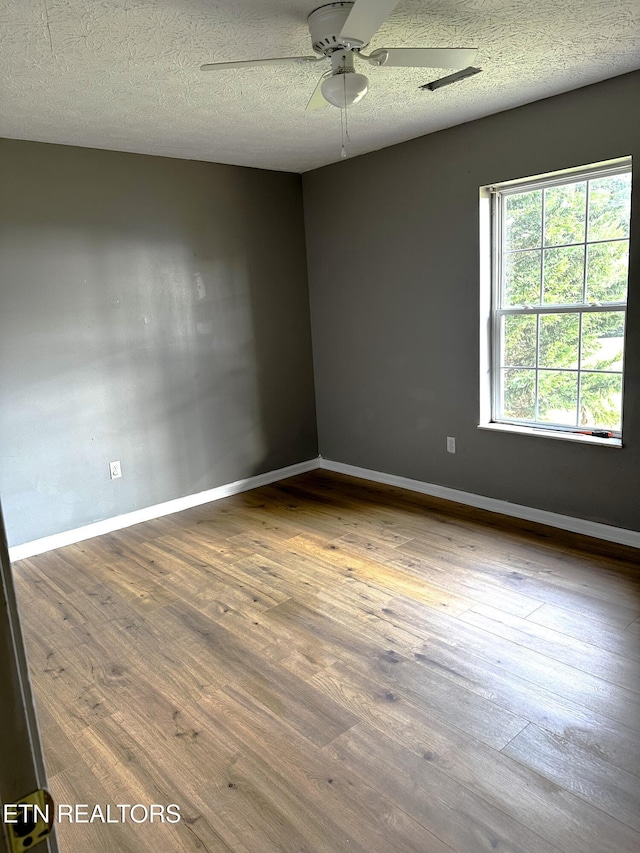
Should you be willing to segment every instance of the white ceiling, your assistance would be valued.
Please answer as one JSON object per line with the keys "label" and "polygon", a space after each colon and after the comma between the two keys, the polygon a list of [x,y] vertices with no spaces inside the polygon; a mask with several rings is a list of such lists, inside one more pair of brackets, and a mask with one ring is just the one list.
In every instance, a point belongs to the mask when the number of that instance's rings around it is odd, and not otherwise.
{"label": "white ceiling", "polygon": [[[204,62],[312,53],[305,18],[324,0],[0,0],[0,136],[21,138],[299,172],[339,160],[341,142],[340,111],[333,107],[307,114],[304,108],[324,68],[294,65],[203,73],[198,68]],[[371,48],[413,46],[480,47],[476,64],[483,73],[433,94],[417,87],[451,71],[363,67],[371,82],[368,96],[348,112],[352,156],[640,68],[640,0],[402,0],[371,42]]]}

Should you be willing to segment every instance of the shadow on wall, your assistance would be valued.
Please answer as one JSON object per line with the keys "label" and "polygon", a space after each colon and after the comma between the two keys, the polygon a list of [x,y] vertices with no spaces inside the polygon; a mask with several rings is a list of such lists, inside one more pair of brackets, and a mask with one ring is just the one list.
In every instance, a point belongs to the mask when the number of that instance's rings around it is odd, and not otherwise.
{"label": "shadow on wall", "polygon": [[[0,198],[0,271],[3,283],[0,340],[3,367],[0,376],[0,485],[12,545],[206,489],[317,455],[300,183],[296,176],[181,161],[27,143],[5,143],[16,161]],[[122,462],[123,480],[109,481],[108,462],[118,459]]]}

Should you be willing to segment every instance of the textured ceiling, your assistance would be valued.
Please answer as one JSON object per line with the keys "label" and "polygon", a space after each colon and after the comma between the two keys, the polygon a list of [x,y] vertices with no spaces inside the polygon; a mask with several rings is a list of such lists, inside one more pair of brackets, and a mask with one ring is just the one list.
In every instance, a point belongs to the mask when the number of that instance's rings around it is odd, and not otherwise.
{"label": "textured ceiling", "polygon": [[[304,108],[324,68],[295,65],[201,73],[198,66],[205,62],[312,53],[305,18],[324,0],[0,0],[0,136],[46,141],[300,172],[340,159],[341,113],[333,107],[307,114]],[[450,71],[362,67],[370,80],[370,93],[349,111],[350,157],[495,112],[640,68],[640,0],[400,0],[395,12],[372,39],[371,48],[414,46],[477,46],[481,74],[437,92],[420,91],[417,87]]]}

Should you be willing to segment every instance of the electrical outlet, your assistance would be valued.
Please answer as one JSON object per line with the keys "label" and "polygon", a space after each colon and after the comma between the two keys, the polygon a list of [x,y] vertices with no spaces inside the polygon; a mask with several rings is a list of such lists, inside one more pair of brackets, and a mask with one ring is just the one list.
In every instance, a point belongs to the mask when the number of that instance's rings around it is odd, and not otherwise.
{"label": "electrical outlet", "polygon": [[111,480],[122,477],[121,465],[120,461],[114,461],[109,463],[110,476]]}
{"label": "electrical outlet", "polygon": [[447,439],[447,452],[455,454],[456,450],[456,442],[455,437],[452,437],[448,436]]}

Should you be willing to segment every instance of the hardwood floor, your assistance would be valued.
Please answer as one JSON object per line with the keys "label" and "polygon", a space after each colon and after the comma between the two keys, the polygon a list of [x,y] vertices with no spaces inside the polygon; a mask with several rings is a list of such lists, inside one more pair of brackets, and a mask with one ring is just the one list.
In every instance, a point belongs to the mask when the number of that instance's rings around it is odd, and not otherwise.
{"label": "hardwood floor", "polygon": [[58,833],[63,851],[290,853],[636,853],[640,848],[640,583],[638,553],[358,480],[316,472],[15,563],[15,576],[53,797],[60,803],[179,804],[183,820],[177,824],[60,824]]}

